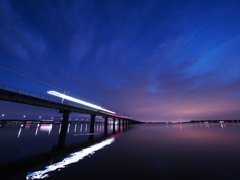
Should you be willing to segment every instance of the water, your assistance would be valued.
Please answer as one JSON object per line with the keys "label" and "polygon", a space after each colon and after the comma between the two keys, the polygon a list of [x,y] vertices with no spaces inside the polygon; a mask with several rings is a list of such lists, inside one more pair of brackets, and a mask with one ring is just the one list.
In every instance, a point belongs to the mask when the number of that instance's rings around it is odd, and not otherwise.
{"label": "water", "polygon": [[38,177],[49,179],[106,179],[104,180],[136,179],[240,179],[239,167],[240,161],[240,124],[226,123],[204,123],[200,124],[146,124],[132,125],[123,129],[116,126],[115,132],[112,125],[108,126],[107,135],[104,131],[104,124],[99,124],[95,125],[94,133],[89,134],[89,124],[70,124],[63,150],[58,148],[60,124],[55,124],[37,125],[39,124],[23,125],[19,124],[13,125],[2,125],[0,128],[1,158],[0,165],[5,175],[3,179],[22,179]]}

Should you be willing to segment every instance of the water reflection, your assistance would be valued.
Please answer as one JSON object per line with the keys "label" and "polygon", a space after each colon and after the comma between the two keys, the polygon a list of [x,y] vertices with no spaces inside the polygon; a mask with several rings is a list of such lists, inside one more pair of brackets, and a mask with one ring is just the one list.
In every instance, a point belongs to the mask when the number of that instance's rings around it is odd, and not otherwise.
{"label": "water reflection", "polygon": [[83,123],[82,125],[81,123],[80,132],[82,132]]}
{"label": "water reflection", "polygon": [[[45,132],[49,132],[48,133],[49,136],[52,130],[53,124],[37,124],[37,126],[35,131],[35,135],[36,137],[39,131]],[[21,134],[23,128],[23,126],[25,130],[26,130],[30,129],[31,125],[32,124],[26,124],[24,127],[24,124],[21,124],[20,128],[18,132],[17,138],[19,138]],[[61,126],[60,127],[61,129]]]}
{"label": "water reflection", "polygon": [[39,127],[39,123],[36,128],[35,135],[36,136],[38,132]]}
{"label": "water reflection", "polygon": [[69,133],[70,125],[71,124],[68,124],[68,128],[67,133]]}
{"label": "water reflection", "polygon": [[183,124],[179,123],[179,128],[181,133],[183,129],[182,130],[182,125]]}
{"label": "water reflection", "polygon": [[77,128],[77,124],[75,124],[74,133],[75,133]]}
{"label": "water reflection", "polygon": [[89,155],[92,155],[97,151],[114,142],[115,137],[113,137],[93,145],[87,148],[77,152],[70,154],[70,156],[66,158],[65,157],[62,161],[58,162],[46,167],[46,169],[30,173],[26,176],[26,179],[41,179],[45,178],[49,176],[48,173],[54,171],[65,168],[67,165],[78,162],[80,160]]}
{"label": "water reflection", "polygon": [[[116,124],[116,135],[112,137],[114,129],[109,124],[108,129],[109,137],[104,138],[104,123],[99,123],[95,124],[94,133],[90,133],[90,127],[88,123],[70,124],[63,151],[56,151],[59,134],[59,130],[60,124],[53,125],[49,137],[46,132],[50,131],[40,131],[40,125],[36,124],[32,124],[29,129],[25,129],[25,125],[18,124],[13,128],[9,126],[2,125],[0,128],[0,137],[6,137],[1,142],[1,153],[2,155],[0,163],[6,164],[8,158],[15,161],[21,157],[24,160],[17,164],[13,163],[9,167],[9,174],[15,172],[13,164],[18,168],[23,165],[33,163],[24,169],[21,178],[17,173],[15,179],[21,179],[26,178],[27,172],[39,172],[41,178],[49,176],[50,179],[68,179],[70,173],[72,178],[87,179],[103,179],[108,180],[112,179],[116,180],[129,179],[235,179],[240,179],[239,168],[240,157],[239,153],[240,149],[240,128],[239,124],[227,123],[206,123],[186,124],[182,123],[170,124],[144,124],[132,126],[131,131],[128,131],[105,150],[98,151],[96,155],[91,158],[85,158],[80,162],[81,156],[76,154],[76,158],[71,159],[75,154],[74,152],[82,154],[84,150],[110,138],[116,138],[121,132]],[[51,157],[42,162],[43,152],[48,152]],[[67,162],[78,163],[74,165],[66,165]],[[29,174],[27,178],[34,177],[34,174]],[[1,172],[5,172],[6,168],[1,168]],[[130,129],[126,125],[123,129]],[[34,158],[27,158],[32,154]],[[57,169],[64,169],[58,173]],[[49,167],[49,159],[52,160]],[[17,138],[19,131],[21,135]],[[87,125],[87,133],[85,130]],[[93,140],[89,139],[93,136]],[[52,151],[53,145],[55,147]],[[93,171],[95,173],[88,173]]]}
{"label": "water reflection", "polygon": [[[11,122],[11,124],[2,124],[0,133],[0,137],[6,137],[0,139],[1,146],[0,153],[2,154],[0,164],[0,168],[4,173],[0,174],[0,180],[3,175],[3,177],[8,176],[17,170],[22,168],[26,168],[32,164],[37,164],[44,161],[51,156],[57,156],[73,152],[77,149],[85,148],[90,145],[110,137],[115,133],[109,132],[107,138],[105,135],[104,123],[95,123],[95,127],[92,132],[88,123],[77,123],[64,125],[60,124],[48,124],[40,123],[26,124],[21,121],[18,122]],[[112,128],[108,124],[107,129]],[[73,155],[71,153],[71,157],[75,159]],[[67,158],[67,162],[69,163],[69,158]],[[53,165],[56,166],[57,162]],[[118,134],[121,131],[117,131]],[[81,154],[84,152],[78,152]],[[65,158],[64,163],[66,162]],[[113,137],[110,139],[114,139]],[[50,166],[51,168],[54,166]]]}
{"label": "water reflection", "polygon": [[59,135],[61,131],[61,126],[62,126],[60,123],[59,130]]}
{"label": "water reflection", "polygon": [[49,133],[48,134],[49,136],[52,130],[52,126],[54,125],[50,124],[41,124],[40,127],[40,131],[44,131]]}
{"label": "water reflection", "polygon": [[21,124],[18,134],[17,138],[19,138],[22,130],[23,124]]}

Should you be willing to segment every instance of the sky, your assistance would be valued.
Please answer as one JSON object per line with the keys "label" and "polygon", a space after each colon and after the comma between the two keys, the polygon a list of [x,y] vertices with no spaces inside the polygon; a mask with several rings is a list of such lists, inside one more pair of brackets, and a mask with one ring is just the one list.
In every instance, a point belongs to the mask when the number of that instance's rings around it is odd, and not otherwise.
{"label": "sky", "polygon": [[[240,119],[240,10],[240,0],[234,0],[96,0],[43,0],[39,1],[27,0],[0,0],[0,84],[46,96],[48,90],[63,92],[64,86],[69,91],[68,95],[78,98],[116,112],[120,115],[125,115],[141,121],[184,121],[210,119]],[[22,117],[23,113],[33,118],[41,114],[47,118],[59,114],[56,110],[52,110],[13,103],[0,101],[0,115],[5,113],[5,118]]]}

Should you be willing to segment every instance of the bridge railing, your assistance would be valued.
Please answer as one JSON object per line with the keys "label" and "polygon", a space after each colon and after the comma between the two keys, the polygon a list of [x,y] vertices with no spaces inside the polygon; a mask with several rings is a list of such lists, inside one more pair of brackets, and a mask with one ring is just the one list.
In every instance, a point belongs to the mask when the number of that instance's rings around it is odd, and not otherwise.
{"label": "bridge railing", "polygon": [[[0,84],[0,89],[5,90],[11,91],[17,93],[27,95],[31,97],[34,97],[42,99],[51,101],[59,103],[62,103],[62,99],[58,99],[45,96],[34,93],[24,90],[9,86],[8,85]],[[63,103],[63,104],[75,107],[82,108],[89,110],[93,110],[90,108],[88,108],[84,106],[81,106],[80,104],[69,102],[65,100]]]}
{"label": "bridge railing", "polygon": [[48,100],[56,102],[60,102],[61,101],[50,97],[44,96],[28,91],[20,89],[6,85],[0,84],[0,89],[6,90],[21,94],[27,95],[32,97],[36,97],[42,99]]}

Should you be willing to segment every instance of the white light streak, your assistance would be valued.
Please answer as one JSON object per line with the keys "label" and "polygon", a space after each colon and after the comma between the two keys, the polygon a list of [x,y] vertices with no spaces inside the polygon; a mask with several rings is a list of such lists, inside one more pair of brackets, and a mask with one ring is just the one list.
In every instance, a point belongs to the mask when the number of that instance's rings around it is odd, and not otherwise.
{"label": "white light streak", "polygon": [[80,132],[82,132],[82,125],[81,123]]}
{"label": "white light streak", "polygon": [[76,132],[77,124],[75,124],[74,134]]}
{"label": "white light streak", "polygon": [[51,123],[48,134],[49,136],[52,129],[52,125]]}
{"label": "white light streak", "polygon": [[61,125],[60,123],[59,130],[59,135],[61,131]]}
{"label": "white light streak", "polygon": [[67,133],[69,133],[70,125],[71,124],[68,124],[68,128]]}
{"label": "white light streak", "polygon": [[75,102],[89,107],[95,108],[95,109],[107,112],[114,114],[115,114],[115,112],[108,110],[96,105],[83,101],[79,99],[74,98],[64,94],[54,91],[47,91],[47,93],[61,98],[67,99],[67,100]]}
{"label": "white light streak", "polygon": [[24,124],[21,124],[18,134],[17,138],[21,137],[20,136],[23,125]]}
{"label": "white light streak", "polygon": [[80,160],[89,155],[91,155],[95,153],[95,151],[97,151],[114,142],[115,138],[110,138],[108,139],[103,141],[99,143],[93,145],[87,148],[77,152],[70,154],[70,156],[66,158],[61,161],[45,167],[46,169],[30,173],[26,176],[26,179],[41,179],[45,178],[49,176],[47,173],[67,167],[67,165],[78,162]]}
{"label": "white light streak", "polygon": [[39,124],[38,124],[36,129],[35,136],[37,135],[39,127]]}

